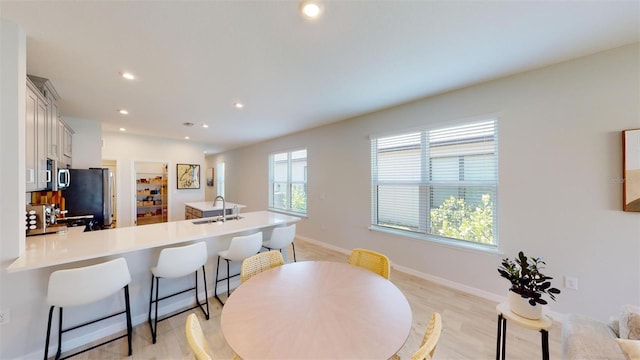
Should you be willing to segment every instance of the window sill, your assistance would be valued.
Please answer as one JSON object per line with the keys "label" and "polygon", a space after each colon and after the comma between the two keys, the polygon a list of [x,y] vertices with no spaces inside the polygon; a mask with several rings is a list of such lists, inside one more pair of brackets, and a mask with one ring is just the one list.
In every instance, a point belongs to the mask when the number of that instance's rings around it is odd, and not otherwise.
{"label": "window sill", "polygon": [[295,216],[307,219],[309,215],[300,213],[273,208],[268,208],[268,211],[284,214],[288,215]]}
{"label": "window sill", "polygon": [[502,255],[502,254],[499,250],[497,245],[490,245],[461,241],[451,240],[423,234],[414,233],[383,227],[373,225],[369,225],[369,230],[392,234],[403,237],[419,239],[428,241],[436,245],[454,249],[481,253],[485,254]]}

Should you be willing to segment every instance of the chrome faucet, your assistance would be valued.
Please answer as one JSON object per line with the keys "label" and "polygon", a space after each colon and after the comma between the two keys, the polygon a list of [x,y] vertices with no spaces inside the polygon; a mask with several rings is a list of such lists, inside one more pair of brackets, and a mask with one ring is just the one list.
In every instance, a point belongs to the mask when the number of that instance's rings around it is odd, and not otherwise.
{"label": "chrome faucet", "polygon": [[223,201],[222,216],[221,222],[225,222],[226,214],[226,202],[223,196],[219,195],[214,199],[212,206],[214,206],[215,208],[217,200],[220,199]]}

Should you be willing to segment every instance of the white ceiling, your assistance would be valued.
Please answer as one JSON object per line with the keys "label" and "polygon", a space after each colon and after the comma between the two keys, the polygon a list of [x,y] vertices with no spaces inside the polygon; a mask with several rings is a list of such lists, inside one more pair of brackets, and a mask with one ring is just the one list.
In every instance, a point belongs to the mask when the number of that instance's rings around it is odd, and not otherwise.
{"label": "white ceiling", "polygon": [[[101,121],[104,131],[115,131],[124,126],[129,133],[180,139],[188,135],[192,142],[204,143],[209,152],[222,151],[381,109],[386,107],[635,42],[640,41],[640,2],[600,1],[325,1],[323,18],[311,23],[300,18],[297,1],[70,1],[0,1],[0,17],[21,24],[27,35],[27,73],[51,79],[61,97],[61,110],[65,116]],[[139,78],[129,83],[118,76],[123,69],[135,73]],[[238,99],[247,105],[241,111],[232,106]],[[116,110],[126,108],[131,114],[122,117]],[[183,121],[197,124],[190,129],[182,125]]]}

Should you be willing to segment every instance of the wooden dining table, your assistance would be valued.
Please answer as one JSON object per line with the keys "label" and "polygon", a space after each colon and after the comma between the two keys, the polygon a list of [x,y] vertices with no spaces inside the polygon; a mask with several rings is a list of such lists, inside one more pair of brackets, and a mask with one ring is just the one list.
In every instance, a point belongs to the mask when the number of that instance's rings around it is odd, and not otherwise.
{"label": "wooden dining table", "polygon": [[263,272],[242,283],[229,297],[222,310],[221,319],[222,333],[233,351],[243,359],[388,359],[404,345],[411,330],[412,322],[411,308],[403,293],[390,281],[373,272],[347,263],[316,261],[306,261],[287,264]]}

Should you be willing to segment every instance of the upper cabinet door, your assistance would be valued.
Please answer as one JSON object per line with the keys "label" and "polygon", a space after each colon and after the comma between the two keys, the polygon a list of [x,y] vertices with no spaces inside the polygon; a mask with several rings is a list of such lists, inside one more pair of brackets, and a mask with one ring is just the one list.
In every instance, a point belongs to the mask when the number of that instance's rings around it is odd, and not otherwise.
{"label": "upper cabinet door", "polygon": [[47,141],[46,137],[47,131],[46,131],[49,115],[48,103],[45,101],[38,101],[38,105],[36,111],[37,144],[36,146],[37,168],[38,173],[37,180],[37,189],[46,189],[48,176],[53,176],[47,174],[47,154],[46,149]]}
{"label": "upper cabinet door", "polygon": [[49,115],[46,127],[47,139],[47,151],[48,149],[47,158],[54,160],[60,160],[58,156],[59,152],[59,140],[58,131],[59,111],[57,102],[53,98],[49,98]]}
{"label": "upper cabinet door", "polygon": [[25,176],[26,180],[26,191],[29,192],[37,190],[36,176],[37,174],[37,152],[36,148],[37,144],[37,120],[36,109],[38,105],[38,97],[34,91],[27,85],[26,100],[26,111],[25,132],[26,139],[25,158],[26,172]]}

